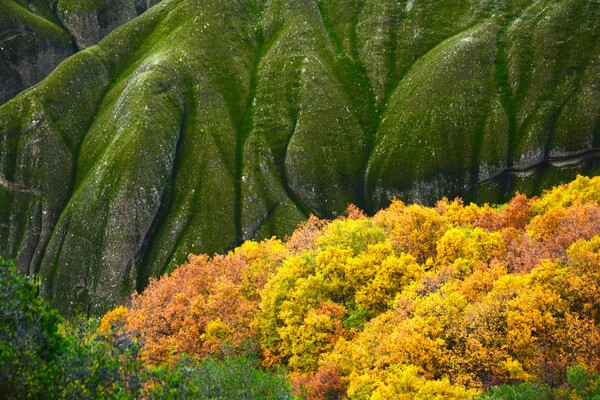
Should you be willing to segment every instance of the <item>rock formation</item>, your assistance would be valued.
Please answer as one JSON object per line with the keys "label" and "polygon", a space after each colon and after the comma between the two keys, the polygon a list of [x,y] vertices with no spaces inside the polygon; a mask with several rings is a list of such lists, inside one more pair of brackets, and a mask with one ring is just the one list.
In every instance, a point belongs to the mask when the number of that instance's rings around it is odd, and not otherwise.
{"label": "rock formation", "polygon": [[0,106],[23,90],[37,83],[47,76],[59,63],[79,50],[95,44],[114,29],[134,18],[159,1],[107,0],[84,1],[78,0],[2,0],[0,12]]}
{"label": "rock formation", "polygon": [[[102,312],[185,259],[188,253],[225,251],[244,240],[287,234],[311,212],[331,218],[352,202],[370,212],[387,205],[392,197],[427,203],[443,195],[498,202],[516,190],[531,193],[580,173],[597,173],[600,134],[600,2],[596,0],[506,0],[414,1],[349,0],[343,3],[331,0],[166,0],[65,61],[42,82],[0,107],[0,255],[14,258],[23,271],[40,275],[42,293],[66,312],[79,308],[94,313]],[[66,0],[57,13],[82,47],[95,42],[103,33],[85,27],[91,16],[72,18]],[[35,38],[58,59],[72,46],[71,37],[54,25],[46,28],[57,34]],[[123,8],[128,16],[144,7],[137,1]],[[111,27],[123,20],[108,12],[104,21]],[[21,29],[42,29],[35,18]]]}

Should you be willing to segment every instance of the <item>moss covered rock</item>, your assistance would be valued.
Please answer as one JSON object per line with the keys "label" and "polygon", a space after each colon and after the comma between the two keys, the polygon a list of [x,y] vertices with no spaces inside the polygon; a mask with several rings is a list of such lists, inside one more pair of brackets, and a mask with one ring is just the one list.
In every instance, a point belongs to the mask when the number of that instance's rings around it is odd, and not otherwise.
{"label": "moss covered rock", "polygon": [[[579,172],[597,174],[600,133],[600,2],[596,0],[510,0],[412,1],[353,0],[343,3],[326,0],[264,0],[222,1],[166,0],[116,30],[99,42],[63,62],[48,78],[0,108],[0,255],[15,258],[22,270],[42,276],[42,292],[66,312],[77,308],[97,314],[144,287],[150,277],[169,271],[191,252],[222,252],[244,240],[287,234],[311,212],[331,218],[352,202],[372,212],[395,198],[428,203],[442,196],[463,195],[472,200],[501,201],[517,189],[531,194]],[[83,9],[83,2],[57,1],[56,10],[77,17],[73,26],[85,26],[97,8]],[[149,2],[121,2],[129,14],[149,7]],[[115,8],[115,0],[94,2]]]}
{"label": "moss covered rock", "polygon": [[119,26],[138,15],[133,0],[99,0],[91,1],[69,0],[58,0],[56,8],[56,12],[59,19],[65,28],[72,34],[79,49],[85,48],[95,44],[107,34]]}
{"label": "moss covered rock", "polygon": [[33,1],[3,0],[0,4],[0,104],[2,104],[17,94],[25,88],[29,87],[43,79],[63,60],[74,53],[74,45],[71,37],[61,25],[49,6],[44,1]]}
{"label": "moss covered rock", "polygon": [[0,5],[0,104],[4,103],[23,90],[37,83],[47,76],[59,63],[79,50],[95,44],[114,29],[134,18],[159,1],[121,0],[1,0]]}

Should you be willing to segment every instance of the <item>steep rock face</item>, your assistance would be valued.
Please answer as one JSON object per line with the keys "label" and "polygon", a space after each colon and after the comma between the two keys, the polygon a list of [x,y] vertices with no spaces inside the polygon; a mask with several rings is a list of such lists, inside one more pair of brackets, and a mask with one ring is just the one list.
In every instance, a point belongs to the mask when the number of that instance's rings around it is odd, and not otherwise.
{"label": "steep rock face", "polygon": [[104,40],[66,60],[45,80],[0,108],[0,254],[15,258],[23,271],[40,274],[43,294],[68,313],[78,307],[97,314],[183,260],[189,252],[221,252],[246,239],[288,234],[310,212],[332,217],[352,202],[371,211],[386,205],[394,195],[408,201],[430,202],[443,195],[498,201],[514,190],[532,192],[579,172],[596,173],[600,125],[600,4],[597,0],[481,1],[412,1],[349,0],[342,8],[336,0],[269,0],[219,1],[167,0],[107,36]]}
{"label": "steep rock face", "polygon": [[[393,91],[382,121],[367,173],[367,185],[378,208],[393,195],[431,201],[441,195],[464,192],[508,169],[526,170],[541,164],[550,158],[568,157],[594,147],[594,138],[598,133],[598,104],[593,105],[590,97],[599,95],[599,59],[598,22],[589,19],[589,15],[598,15],[598,2],[568,1],[550,2],[538,1],[522,8],[504,6],[499,8],[492,17],[480,23],[476,12],[459,20],[461,33],[442,41],[415,63]],[[575,103],[583,105],[577,112],[572,107]],[[400,175],[394,171],[407,171]]]}
{"label": "steep rock face", "polygon": [[97,43],[105,36],[113,30],[121,25],[137,16],[136,6],[132,0],[106,0],[87,2],[76,0],[58,0],[56,6],[56,12],[57,16],[63,25],[73,36],[78,48],[83,49]]}
{"label": "steep rock face", "polygon": [[134,18],[159,1],[143,0],[97,0],[91,1],[69,0],[0,0],[0,104],[4,103],[23,90],[37,83],[47,76],[59,63],[79,50],[95,44],[114,29]]}
{"label": "steep rock face", "polygon": [[4,103],[24,89],[31,86],[44,78],[63,60],[73,54],[74,48],[71,37],[63,28],[46,3],[40,1],[27,4],[10,0],[2,0],[0,4],[0,104]]}

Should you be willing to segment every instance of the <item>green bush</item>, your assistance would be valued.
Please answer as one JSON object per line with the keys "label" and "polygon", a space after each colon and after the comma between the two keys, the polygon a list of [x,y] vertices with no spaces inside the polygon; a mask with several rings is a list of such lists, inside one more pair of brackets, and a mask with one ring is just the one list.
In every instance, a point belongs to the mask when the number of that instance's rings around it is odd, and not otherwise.
{"label": "green bush", "polygon": [[582,365],[575,365],[567,369],[567,379],[568,385],[557,388],[552,388],[547,385],[536,383],[524,383],[509,385],[504,385],[492,388],[478,398],[480,400],[560,400],[564,399],[583,400],[600,400],[600,375],[595,372],[588,372]]}
{"label": "green bush", "polygon": [[13,264],[0,258],[0,399],[95,399],[99,398],[126,399],[148,398],[163,399],[195,398],[202,399],[292,399],[291,390],[284,374],[272,374],[262,369],[255,358],[226,358],[221,361],[210,359],[198,361],[185,357],[175,365],[149,369],[142,363],[139,353],[141,347],[138,338],[118,333],[107,336],[98,333],[99,320],[80,318],[65,322],[50,305],[39,298],[37,282],[19,273]]}
{"label": "green bush", "polygon": [[521,384],[507,385],[503,385],[491,388],[488,392],[478,398],[480,400],[552,400],[555,398],[550,387],[545,385],[534,383],[519,383]]}
{"label": "green bush", "polygon": [[188,398],[222,400],[237,399],[242,400],[263,399],[267,400],[292,399],[291,389],[284,374],[272,374],[262,369],[256,360],[249,358],[226,358],[222,360],[217,360],[210,358],[197,362],[189,358],[184,358],[171,368],[165,367],[155,369],[152,374],[153,384],[148,394],[151,399],[173,399]]}
{"label": "green bush", "polygon": [[48,398],[48,388],[53,387],[53,380],[60,372],[57,365],[57,359],[67,344],[63,337],[57,333],[57,325],[60,320],[59,314],[45,302],[39,299],[37,285],[33,280],[22,275],[13,264],[0,258],[0,398],[4,399],[15,398]]}
{"label": "green bush", "polygon": [[567,369],[567,380],[569,384],[573,389],[578,398],[585,400],[600,400],[600,375],[595,372],[590,373],[586,371],[584,367],[580,365],[576,365]]}
{"label": "green bush", "polygon": [[139,356],[140,347],[137,339],[117,334],[109,336],[105,336],[98,333],[99,319],[93,318],[88,320],[81,318],[74,321],[64,322],[61,326],[65,338],[69,343],[67,350],[62,353],[57,361],[63,373],[56,377],[56,389],[53,394],[53,398],[98,399],[96,398],[133,399],[142,397],[142,385],[145,378],[145,368]]}
{"label": "green bush", "polygon": [[13,264],[0,258],[0,399],[60,399],[64,398],[93,399],[105,397],[118,398],[136,398],[140,395],[142,366],[138,356],[139,348],[136,341],[128,337],[105,337],[97,333],[98,319],[85,320],[81,318],[75,322],[64,322],[55,309],[38,297],[38,285],[33,279],[21,274]]}

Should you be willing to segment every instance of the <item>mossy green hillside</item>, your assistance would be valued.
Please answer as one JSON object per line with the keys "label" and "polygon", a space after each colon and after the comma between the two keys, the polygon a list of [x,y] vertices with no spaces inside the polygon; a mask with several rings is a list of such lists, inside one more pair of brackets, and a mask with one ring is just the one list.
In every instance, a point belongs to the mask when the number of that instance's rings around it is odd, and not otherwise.
{"label": "mossy green hillside", "polygon": [[[533,4],[509,24],[505,32],[506,52],[506,72],[514,108],[515,128],[511,163],[526,166],[550,156],[561,156],[581,150],[580,143],[587,143],[592,146],[598,127],[597,113],[600,107],[591,97],[597,98],[598,88],[598,54],[600,43],[599,21],[600,13],[597,1],[571,1],[566,2],[542,1]],[[524,52],[519,50],[524,46],[530,47],[532,51]],[[577,26],[576,31],[570,31],[570,26]]]}
{"label": "mossy green hillside", "polygon": [[595,1],[540,1],[532,2],[494,3],[484,20],[438,45],[412,65],[392,94],[383,117],[374,151],[367,172],[367,190],[373,194],[373,208],[382,207],[393,195],[428,202],[440,195],[459,195],[507,169],[526,170],[542,164],[549,158],[567,157],[594,147],[594,139],[598,134],[598,105],[590,97],[598,97],[598,31],[599,3]]}
{"label": "mossy green hillside", "polygon": [[[597,174],[600,127],[599,39],[600,4],[597,0],[525,1],[407,1],[351,0],[340,7],[338,1],[272,0],[216,1],[166,0],[64,62],[48,78],[0,108],[0,255],[15,258],[23,271],[41,274],[43,294],[67,313],[77,308],[97,314],[144,287],[150,277],[169,271],[191,253],[222,252],[245,240],[287,234],[311,212],[331,218],[352,202],[372,212],[396,196],[406,201],[430,202],[442,196],[465,195],[471,199],[499,202],[515,190],[534,193],[578,172]],[[76,4],[64,2],[65,11]]]}
{"label": "mossy green hillside", "polygon": [[508,145],[506,135],[498,135],[498,131],[505,130],[508,126],[506,112],[502,107],[496,84],[494,65],[496,50],[496,37],[499,27],[498,18],[491,18],[441,43],[416,62],[392,94],[380,125],[376,144],[367,170],[367,188],[373,195],[372,200],[375,207],[381,207],[402,188],[409,191],[411,198],[421,202],[426,202],[457,190],[464,190],[479,180],[488,178],[487,171],[499,171],[506,166],[505,156]]}

